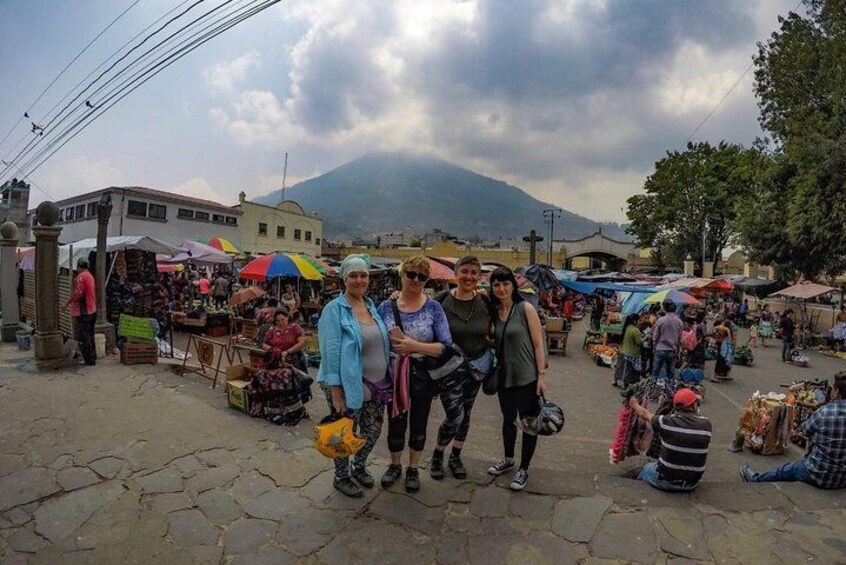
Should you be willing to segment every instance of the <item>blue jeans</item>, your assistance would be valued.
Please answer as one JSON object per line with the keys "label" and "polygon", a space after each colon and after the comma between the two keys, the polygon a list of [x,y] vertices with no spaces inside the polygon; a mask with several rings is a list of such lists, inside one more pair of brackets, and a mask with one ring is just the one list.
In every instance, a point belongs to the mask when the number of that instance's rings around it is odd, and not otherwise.
{"label": "blue jeans", "polygon": [[773,470],[758,474],[753,482],[788,482],[799,481],[815,485],[813,479],[807,469],[806,463],[804,459],[799,460],[786,463]]}
{"label": "blue jeans", "polygon": [[661,370],[662,366],[666,366],[666,379],[673,379],[676,359],[676,355],[673,351],[663,350],[654,352],[653,366],[652,375],[657,378],[661,378]]}
{"label": "blue jeans", "polygon": [[682,486],[659,479],[658,467],[658,463],[654,461],[645,465],[640,472],[637,478],[646,482],[655,488],[663,491],[672,492],[688,492],[693,490],[696,485],[690,486]]}

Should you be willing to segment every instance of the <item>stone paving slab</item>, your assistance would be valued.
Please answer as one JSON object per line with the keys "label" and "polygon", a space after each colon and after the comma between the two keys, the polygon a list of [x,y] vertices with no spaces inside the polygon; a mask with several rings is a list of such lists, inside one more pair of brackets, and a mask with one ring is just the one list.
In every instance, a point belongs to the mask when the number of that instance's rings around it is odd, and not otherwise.
{"label": "stone paving slab", "polygon": [[555,507],[551,530],[563,538],[572,542],[587,542],[592,539],[603,518],[612,505],[614,500],[604,497],[582,497],[578,498],[559,501]]}

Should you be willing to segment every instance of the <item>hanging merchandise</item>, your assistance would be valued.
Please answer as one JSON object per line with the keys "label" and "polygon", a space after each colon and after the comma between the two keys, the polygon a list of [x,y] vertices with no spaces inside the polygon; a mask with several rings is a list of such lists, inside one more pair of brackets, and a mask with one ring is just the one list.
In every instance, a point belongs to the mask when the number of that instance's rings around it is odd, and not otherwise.
{"label": "hanging merchandise", "polygon": [[275,424],[290,426],[296,425],[300,420],[309,417],[304,404],[311,400],[311,388],[312,378],[290,366],[273,370],[257,370],[253,372],[249,385],[245,387],[251,401],[249,414],[254,417],[263,417]]}
{"label": "hanging merchandise", "polygon": [[754,452],[763,455],[780,455],[785,452],[787,443],[790,438],[794,413],[794,407],[787,402],[788,395],[771,392],[766,395],[762,395],[757,390],[745,404],[731,449],[738,452],[744,445]]}
{"label": "hanging merchandise", "polygon": [[650,457],[657,457],[660,441],[658,437],[653,434],[651,423],[637,416],[629,405],[629,398],[634,397],[638,399],[639,404],[656,415],[669,414],[672,410],[672,400],[677,388],[676,381],[649,377],[629,387],[624,394],[623,405],[618,413],[618,421],[613,442],[609,452],[609,462],[615,465],[630,457],[644,454]]}

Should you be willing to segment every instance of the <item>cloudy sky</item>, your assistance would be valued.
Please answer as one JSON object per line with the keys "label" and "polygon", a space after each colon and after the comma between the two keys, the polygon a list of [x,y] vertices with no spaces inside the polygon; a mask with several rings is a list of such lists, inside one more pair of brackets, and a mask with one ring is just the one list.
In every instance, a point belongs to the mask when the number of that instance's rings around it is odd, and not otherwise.
{"label": "cloudy sky", "polygon": [[[624,199],[638,192],[664,150],[678,148],[746,70],[757,43],[777,28],[777,17],[796,7],[794,0],[295,0],[278,4],[210,42],[159,74],[102,116],[32,174],[34,204],[50,195],[55,200],[111,184],[150,186],[235,203],[240,189],[255,197],[281,186],[284,152],[290,152],[288,186],[373,150],[406,150],[433,153],[455,163],[520,186],[535,197],[598,220],[624,220]],[[0,89],[0,140],[62,68],[133,0],[0,0]],[[182,2],[178,0],[141,0],[81,56],[30,111],[37,124],[49,122],[52,109],[88,74],[129,39]],[[751,143],[759,133],[751,72],[693,139]],[[28,121],[16,128],[0,148],[7,161],[30,139]],[[188,13],[199,15],[225,0],[207,0]],[[250,3],[240,0],[228,4],[226,9]]]}

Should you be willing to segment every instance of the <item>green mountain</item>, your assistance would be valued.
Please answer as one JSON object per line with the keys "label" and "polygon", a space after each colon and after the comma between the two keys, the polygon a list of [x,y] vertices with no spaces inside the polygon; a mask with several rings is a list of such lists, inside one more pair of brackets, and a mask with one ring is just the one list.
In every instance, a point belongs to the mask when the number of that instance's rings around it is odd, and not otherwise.
{"label": "green mountain", "polygon": [[[299,202],[307,212],[317,211],[324,220],[324,234],[328,239],[367,237],[386,232],[402,231],[407,225],[415,235],[438,229],[464,239],[479,238],[489,240],[522,237],[534,229],[541,235],[547,234],[541,211],[555,206],[535,199],[519,188],[437,159],[402,153],[376,153],[367,155],[336,168],[320,176],[299,183],[286,190],[286,198]],[[627,241],[631,239],[617,224],[600,223],[564,210],[555,224],[555,237],[575,238],[588,236],[602,229],[603,233],[615,239]],[[280,190],[255,200],[268,205],[280,201]]]}

